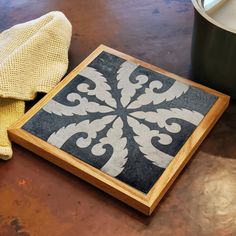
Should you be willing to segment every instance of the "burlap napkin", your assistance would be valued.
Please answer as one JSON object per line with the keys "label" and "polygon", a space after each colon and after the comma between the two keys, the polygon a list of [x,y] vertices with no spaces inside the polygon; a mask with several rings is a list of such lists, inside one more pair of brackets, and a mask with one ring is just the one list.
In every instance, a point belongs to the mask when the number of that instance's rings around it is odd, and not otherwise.
{"label": "burlap napkin", "polygon": [[24,101],[34,99],[37,92],[47,92],[53,88],[60,80],[66,72],[68,67],[68,51],[71,38],[72,28],[70,23],[63,13],[59,12],[51,12],[41,17],[25,23],[16,25],[0,34],[0,158],[5,160],[11,158],[12,154],[11,144],[7,135],[7,128],[24,114]]}

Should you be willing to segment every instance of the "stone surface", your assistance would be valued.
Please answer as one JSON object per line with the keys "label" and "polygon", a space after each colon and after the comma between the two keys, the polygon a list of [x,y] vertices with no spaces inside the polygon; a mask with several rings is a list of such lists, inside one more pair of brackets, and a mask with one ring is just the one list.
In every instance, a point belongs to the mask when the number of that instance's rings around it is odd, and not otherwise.
{"label": "stone surface", "polygon": [[108,53],[102,52],[39,111],[23,126],[25,130],[85,162],[145,193],[149,191],[202,120],[217,99],[215,96],[196,88],[177,81],[173,79],[130,62]]}

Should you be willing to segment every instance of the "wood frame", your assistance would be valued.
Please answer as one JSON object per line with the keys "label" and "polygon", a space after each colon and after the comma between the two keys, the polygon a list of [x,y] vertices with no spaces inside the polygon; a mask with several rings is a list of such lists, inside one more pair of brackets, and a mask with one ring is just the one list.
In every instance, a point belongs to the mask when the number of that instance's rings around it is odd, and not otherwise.
{"label": "wood frame", "polygon": [[[214,90],[186,79],[149,64],[103,45],[101,45],[91,54],[55,87],[27,112],[24,116],[8,129],[8,133],[11,140],[19,144],[49,161],[79,177],[136,209],[147,215],[151,214],[163,196],[184,167],[198,147],[227,107],[229,103],[229,96],[223,94]],[[102,51],[105,51],[112,54],[133,62],[157,72],[187,84],[194,86],[218,97],[215,103],[201,122],[177,154],[161,176],[147,194],[145,194],[126,184],[108,175],[86,163],[59,149],[51,145],[45,141],[20,128],[56,94],[77,75],[80,71],[97,57]]]}

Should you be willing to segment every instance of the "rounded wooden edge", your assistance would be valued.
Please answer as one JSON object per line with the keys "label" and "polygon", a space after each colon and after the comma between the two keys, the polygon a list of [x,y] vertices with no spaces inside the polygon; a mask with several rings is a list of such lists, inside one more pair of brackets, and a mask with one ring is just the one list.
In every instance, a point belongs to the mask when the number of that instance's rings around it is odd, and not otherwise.
{"label": "rounded wooden edge", "polygon": [[235,34],[236,34],[236,30],[235,30],[232,28],[226,26],[218,22],[212,18],[206,13],[205,12],[204,8],[202,6],[202,0],[192,0],[192,3],[194,7],[201,16],[214,25],[227,32],[229,32]]}

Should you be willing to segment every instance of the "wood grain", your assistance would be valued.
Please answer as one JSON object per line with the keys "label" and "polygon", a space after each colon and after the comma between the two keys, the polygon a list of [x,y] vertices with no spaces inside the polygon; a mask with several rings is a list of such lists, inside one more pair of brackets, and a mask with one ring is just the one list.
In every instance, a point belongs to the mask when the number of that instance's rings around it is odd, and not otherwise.
{"label": "wood grain", "polygon": [[[149,64],[103,45],[100,45],[97,49],[78,66],[52,90],[25,114],[22,118],[9,128],[8,132],[11,140],[34,152],[40,156],[81,178],[122,201],[147,215],[151,214],[165,193],[179,174],[188,161],[219,118],[228,105],[229,101],[229,97],[219,92],[183,78],[155,66]],[[147,195],[110,176],[87,164],[81,161],[69,154],[55,147],[20,128],[33,116],[56,94],[64,87],[84,68],[99,55],[103,51],[105,51],[125,59],[133,62],[174,79],[195,87],[214,95],[218,97],[218,99],[188,140],[186,142],[173,160],[152,188]]]}

